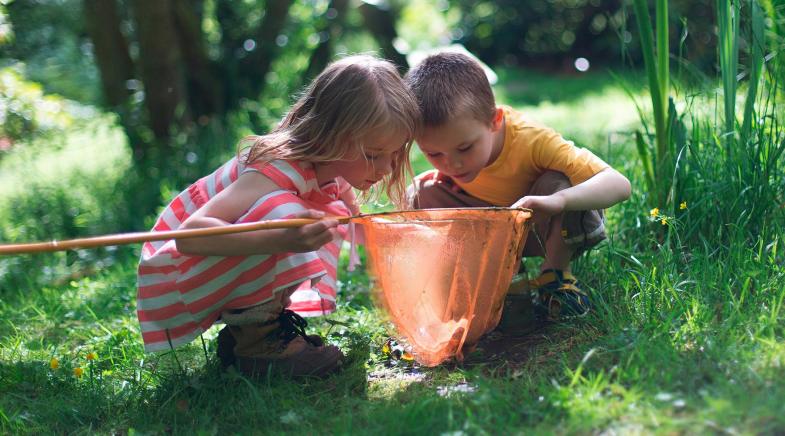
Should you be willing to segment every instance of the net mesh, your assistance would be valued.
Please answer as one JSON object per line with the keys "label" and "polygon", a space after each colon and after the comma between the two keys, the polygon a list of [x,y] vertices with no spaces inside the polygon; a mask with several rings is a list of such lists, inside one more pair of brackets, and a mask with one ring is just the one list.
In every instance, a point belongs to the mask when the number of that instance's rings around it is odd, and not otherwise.
{"label": "net mesh", "polygon": [[490,331],[498,324],[505,294],[518,265],[520,254],[528,232],[531,213],[527,210],[503,208],[462,208],[458,209],[431,209],[378,214],[359,218],[364,230],[371,274],[375,281],[377,299],[398,331],[412,347],[416,361],[427,366],[435,366],[450,358],[462,360],[465,353],[472,350],[482,335]]}

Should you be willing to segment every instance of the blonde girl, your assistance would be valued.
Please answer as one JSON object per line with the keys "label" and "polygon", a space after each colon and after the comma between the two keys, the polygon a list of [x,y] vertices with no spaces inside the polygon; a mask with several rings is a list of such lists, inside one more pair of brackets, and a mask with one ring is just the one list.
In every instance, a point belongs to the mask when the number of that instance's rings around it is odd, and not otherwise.
{"label": "blonde girl", "polygon": [[[420,119],[416,102],[392,64],[369,55],[347,57],[330,64],[306,89],[279,126],[267,135],[246,137],[240,154],[178,195],[159,216],[153,230],[192,229],[263,220],[302,217],[321,218],[327,215],[346,215],[358,212],[352,188],[367,194],[372,186],[380,184],[395,203],[402,204],[409,165],[408,154]],[[300,317],[327,314],[335,309],[337,257],[347,230],[334,220],[326,219],[298,228],[145,243],[138,270],[138,314],[146,351],[167,350],[190,342],[219,319],[228,325],[218,334],[218,354],[224,366],[234,365],[238,370],[253,377],[273,369],[292,376],[328,374],[339,367],[343,355],[337,347],[325,345],[320,337],[304,335],[305,321]]]}

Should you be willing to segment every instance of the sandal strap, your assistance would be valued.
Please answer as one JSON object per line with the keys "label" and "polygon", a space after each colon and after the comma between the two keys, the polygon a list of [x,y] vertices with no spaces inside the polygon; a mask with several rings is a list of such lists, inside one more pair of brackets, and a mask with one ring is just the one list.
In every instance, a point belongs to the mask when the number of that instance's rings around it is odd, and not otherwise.
{"label": "sandal strap", "polygon": [[581,295],[585,295],[585,292],[574,284],[575,283],[567,283],[565,282],[558,288],[560,291],[571,292]]}
{"label": "sandal strap", "polygon": [[547,269],[542,271],[542,273],[537,278],[530,280],[530,288],[540,288],[552,283],[557,283],[562,285],[567,284],[574,284],[578,281],[571,273],[560,270],[552,269]]}

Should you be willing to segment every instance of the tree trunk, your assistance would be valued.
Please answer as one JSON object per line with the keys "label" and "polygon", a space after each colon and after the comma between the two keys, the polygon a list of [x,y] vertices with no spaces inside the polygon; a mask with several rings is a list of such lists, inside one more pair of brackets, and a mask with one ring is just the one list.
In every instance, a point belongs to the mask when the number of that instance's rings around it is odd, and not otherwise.
{"label": "tree trunk", "polygon": [[158,140],[168,140],[172,126],[188,118],[188,111],[184,102],[185,88],[178,39],[174,29],[173,9],[172,0],[130,0],[135,21],[139,48],[139,61],[141,76],[145,91],[145,105],[148,111],[150,127]]}
{"label": "tree trunk", "polygon": [[397,32],[395,28],[396,20],[396,13],[389,5],[383,8],[378,5],[363,1],[359,8],[366,27],[376,40],[382,51],[383,56],[394,63],[402,74],[409,69],[406,57],[395,49],[393,43],[397,36]]}
{"label": "tree trunk", "polygon": [[221,86],[218,81],[215,69],[207,55],[201,25],[200,13],[190,1],[182,0],[172,0],[174,22],[184,65],[189,106],[194,116],[209,115],[217,113],[223,109]]}
{"label": "tree trunk", "polygon": [[92,41],[94,56],[100,73],[105,105],[116,111],[125,105],[130,94],[127,85],[127,81],[133,79],[133,62],[129,53],[127,40],[120,30],[120,21],[115,0],[83,0],[83,13],[88,33]]}
{"label": "tree trunk", "polygon": [[289,9],[294,0],[267,0],[265,14],[255,34],[256,48],[241,63],[240,73],[244,84],[241,97],[257,99],[265,84],[265,78],[278,51],[276,39],[281,32],[285,24]]}
{"label": "tree trunk", "polygon": [[308,81],[317,75],[325,68],[333,54],[333,40],[337,39],[343,31],[345,16],[348,6],[348,0],[331,0],[325,13],[322,18],[322,25],[317,28],[320,37],[320,41],[312,53],[307,70],[304,76],[304,80]]}
{"label": "tree trunk", "polygon": [[240,87],[237,80],[239,67],[239,61],[237,55],[242,49],[242,39],[240,39],[243,21],[233,6],[232,0],[216,0],[215,7],[215,17],[221,29],[220,51],[221,55],[218,66],[221,72],[219,76],[226,78],[222,82],[225,106],[224,110],[227,111],[235,108],[240,98]]}

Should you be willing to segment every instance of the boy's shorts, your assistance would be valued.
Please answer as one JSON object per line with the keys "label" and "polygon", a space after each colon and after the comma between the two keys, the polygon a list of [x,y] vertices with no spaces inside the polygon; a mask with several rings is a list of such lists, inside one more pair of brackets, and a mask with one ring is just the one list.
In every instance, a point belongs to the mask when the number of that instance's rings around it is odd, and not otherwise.
{"label": "boy's shorts", "polygon": [[[437,179],[435,171],[428,171],[417,176],[407,190],[408,205],[415,209],[473,207],[494,207],[496,206],[472,196],[459,188],[447,177]],[[574,257],[589,249],[606,239],[603,210],[591,210],[587,211],[564,211],[561,232],[567,246],[574,250]],[[535,181],[528,195],[550,195],[572,186],[568,178],[562,173],[548,170]],[[523,249],[523,257],[544,256],[544,247],[550,228],[550,218],[532,228],[534,234],[530,234]]]}

